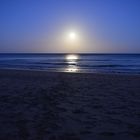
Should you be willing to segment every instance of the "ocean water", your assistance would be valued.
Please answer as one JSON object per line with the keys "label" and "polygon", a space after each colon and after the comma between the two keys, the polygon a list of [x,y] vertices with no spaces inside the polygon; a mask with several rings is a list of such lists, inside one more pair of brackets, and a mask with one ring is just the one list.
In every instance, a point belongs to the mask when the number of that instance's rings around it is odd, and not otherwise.
{"label": "ocean water", "polygon": [[123,73],[140,74],[140,54],[0,54],[0,69],[17,69],[36,70],[54,71],[67,72],[78,72],[87,73],[91,72],[92,73]]}

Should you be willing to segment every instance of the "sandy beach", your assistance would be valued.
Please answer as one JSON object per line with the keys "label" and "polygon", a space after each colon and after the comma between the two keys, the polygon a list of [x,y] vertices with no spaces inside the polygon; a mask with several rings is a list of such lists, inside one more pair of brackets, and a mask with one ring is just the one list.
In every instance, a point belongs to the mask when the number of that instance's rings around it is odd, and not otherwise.
{"label": "sandy beach", "polygon": [[135,140],[140,139],[140,75],[104,74],[65,73],[59,72],[22,71],[14,70],[0,70],[0,140],[125,140]]}

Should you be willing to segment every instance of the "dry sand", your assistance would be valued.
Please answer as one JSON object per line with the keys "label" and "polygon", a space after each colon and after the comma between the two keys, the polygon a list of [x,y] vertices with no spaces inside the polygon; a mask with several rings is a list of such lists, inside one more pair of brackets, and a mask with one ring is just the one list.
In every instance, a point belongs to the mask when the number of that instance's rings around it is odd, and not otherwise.
{"label": "dry sand", "polygon": [[59,73],[27,71],[5,70],[0,70],[0,140],[125,140],[134,140],[140,139],[140,76],[136,75],[124,75],[102,74]]}

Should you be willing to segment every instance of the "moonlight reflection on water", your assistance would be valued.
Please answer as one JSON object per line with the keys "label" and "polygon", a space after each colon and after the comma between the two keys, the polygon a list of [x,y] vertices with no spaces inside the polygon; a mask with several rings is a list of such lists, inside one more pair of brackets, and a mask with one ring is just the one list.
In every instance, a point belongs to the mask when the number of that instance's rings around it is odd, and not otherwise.
{"label": "moonlight reflection on water", "polygon": [[65,59],[66,57],[66,61],[68,65],[65,69],[64,71],[67,72],[77,72],[78,70],[77,64],[78,62],[77,63],[78,59],[78,55],[70,54],[72,55],[66,55]]}

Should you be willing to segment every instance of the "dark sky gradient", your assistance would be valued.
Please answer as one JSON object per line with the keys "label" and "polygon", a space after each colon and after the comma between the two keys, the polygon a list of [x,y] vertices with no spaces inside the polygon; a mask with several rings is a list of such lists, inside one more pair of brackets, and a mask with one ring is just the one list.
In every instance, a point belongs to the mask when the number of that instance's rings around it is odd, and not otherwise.
{"label": "dark sky gradient", "polygon": [[80,46],[76,49],[73,50],[73,52],[90,52],[92,53],[96,52],[101,53],[140,53],[140,0],[0,0],[0,52],[44,52],[48,53],[53,52],[70,52],[69,48],[66,47],[59,42],[61,34],[68,31],[72,28],[79,33],[79,37],[82,36],[81,47]]}

